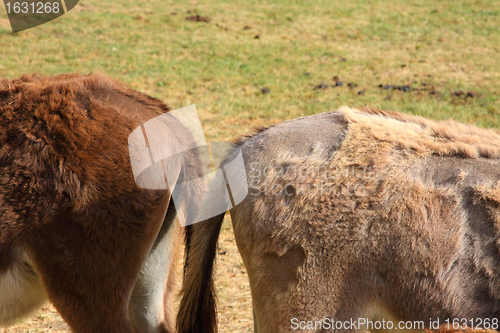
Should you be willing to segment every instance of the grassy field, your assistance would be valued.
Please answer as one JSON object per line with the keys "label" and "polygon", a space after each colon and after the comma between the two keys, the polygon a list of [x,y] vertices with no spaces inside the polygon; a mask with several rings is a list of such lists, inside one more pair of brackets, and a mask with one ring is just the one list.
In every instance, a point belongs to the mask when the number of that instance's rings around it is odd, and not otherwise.
{"label": "grassy field", "polygon": [[[496,0],[425,1],[421,0],[353,0],[346,2],[323,0],[300,1],[296,0],[241,1],[211,0],[202,2],[161,0],[110,2],[82,0],[76,8],[56,21],[12,35],[5,10],[0,4],[0,77],[11,78],[34,72],[46,75],[68,72],[86,73],[100,71],[123,81],[131,87],[162,99],[175,108],[196,103],[208,140],[229,140],[260,126],[269,125],[300,116],[334,110],[342,105],[366,105],[423,115],[435,119],[451,118],[482,126],[500,128],[500,2]],[[253,326],[249,293],[243,265],[235,247],[230,225],[226,223],[222,236],[218,270],[218,288],[221,305],[219,317],[221,332],[250,332]],[[59,332],[68,329],[50,306],[32,317],[0,332]]]}

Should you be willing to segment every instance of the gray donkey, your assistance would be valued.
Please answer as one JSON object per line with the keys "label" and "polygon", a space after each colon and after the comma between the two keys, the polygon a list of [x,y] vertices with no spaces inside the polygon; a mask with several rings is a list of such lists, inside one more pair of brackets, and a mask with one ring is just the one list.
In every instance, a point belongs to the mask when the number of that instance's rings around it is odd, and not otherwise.
{"label": "gray donkey", "polygon": [[[342,108],[337,112],[320,114],[288,121],[261,131],[238,142],[245,164],[249,193],[245,200],[230,211],[237,245],[248,272],[252,296],[256,332],[262,333],[339,331],[348,332],[378,329],[415,329],[434,328],[444,324],[450,328],[465,327],[499,329],[500,310],[500,132],[449,121],[436,122],[419,117],[370,109],[358,110]],[[217,240],[224,213],[194,225],[189,251],[177,324],[179,333],[217,332],[216,322],[213,269]],[[209,207],[217,204],[210,199],[201,206]],[[211,189],[216,193],[222,189]]]}

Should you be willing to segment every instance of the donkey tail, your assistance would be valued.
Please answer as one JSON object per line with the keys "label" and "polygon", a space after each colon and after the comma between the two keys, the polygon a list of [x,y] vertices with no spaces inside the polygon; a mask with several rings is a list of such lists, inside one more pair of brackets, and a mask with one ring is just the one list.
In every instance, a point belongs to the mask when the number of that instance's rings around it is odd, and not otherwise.
{"label": "donkey tail", "polygon": [[186,259],[183,285],[181,291],[182,296],[177,317],[177,333],[217,333],[216,302],[213,272],[213,268],[216,255],[217,242],[225,212],[205,221],[188,226],[191,230],[188,231],[189,237],[186,238]]}

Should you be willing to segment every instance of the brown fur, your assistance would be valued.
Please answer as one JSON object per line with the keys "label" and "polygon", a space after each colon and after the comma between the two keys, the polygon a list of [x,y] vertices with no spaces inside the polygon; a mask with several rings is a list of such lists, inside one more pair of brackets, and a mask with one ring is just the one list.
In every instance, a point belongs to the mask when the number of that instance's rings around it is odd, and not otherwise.
{"label": "brown fur", "polygon": [[[500,158],[500,131],[491,129],[489,130],[478,128],[474,126],[462,124],[452,120],[444,121],[433,121],[422,117],[370,108],[362,109],[365,113],[360,113],[345,107],[341,108],[341,110],[349,121],[354,122],[373,121],[379,125],[374,125],[370,126],[374,136],[378,139],[391,141],[405,147],[411,148],[421,152],[426,151],[430,151],[436,154],[444,156],[462,156],[472,158],[482,157],[495,159]],[[401,135],[401,131],[402,121],[410,136]],[[394,130],[391,126],[400,127]],[[373,115],[373,117],[367,117],[367,115]]]}
{"label": "brown fur", "polygon": [[[170,110],[161,101],[127,88],[123,84],[100,75],[86,75],[66,74],[52,77],[24,76],[18,79],[0,81],[0,277],[22,260],[43,285],[48,297],[74,332],[134,332],[128,313],[128,303],[142,264],[163,222],[170,196],[169,191],[154,191],[141,189],[134,183],[127,146],[129,133],[143,122]],[[166,294],[169,304],[165,304],[165,321],[162,331],[173,332],[172,296]],[[169,278],[168,293],[172,293],[173,279]]]}
{"label": "brown fur", "polygon": [[[259,333],[291,332],[291,318],[314,321],[329,318],[341,321],[364,317],[404,320],[423,320],[427,325],[430,318],[500,318],[500,136],[499,131],[482,129],[450,121],[437,122],[418,117],[382,111],[341,108],[338,112],[305,117],[279,124],[243,141],[240,145],[245,163],[250,193],[242,203],[230,211],[237,244],[249,274],[256,328]],[[199,284],[211,277],[210,264],[203,261],[213,257],[214,248],[205,244],[214,244],[222,217],[218,215],[199,227],[206,229],[198,238],[194,237],[190,257],[199,258],[193,265],[188,264],[178,322],[178,333],[196,332],[216,332],[215,326],[205,326],[183,312],[188,309],[194,313],[213,313],[206,303],[196,303],[197,299],[211,297],[212,284],[205,290]],[[303,174],[284,170],[306,170]],[[205,322],[214,325],[215,318]],[[193,289],[198,295],[188,294]]]}

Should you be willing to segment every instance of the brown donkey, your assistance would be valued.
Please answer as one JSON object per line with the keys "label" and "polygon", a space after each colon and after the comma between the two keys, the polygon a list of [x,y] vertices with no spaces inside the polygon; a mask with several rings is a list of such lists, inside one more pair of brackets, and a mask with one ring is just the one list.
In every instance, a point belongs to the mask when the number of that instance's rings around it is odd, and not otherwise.
{"label": "brown donkey", "polygon": [[[443,324],[475,328],[498,329],[500,314],[500,132],[457,123],[452,121],[437,122],[418,117],[390,112],[341,108],[338,112],[319,114],[285,122],[243,139],[238,144],[245,162],[249,192],[245,200],[230,211],[237,245],[248,272],[253,302],[255,331],[260,333],[303,332],[348,332],[379,329],[384,321],[387,329],[436,329]],[[194,225],[177,323],[179,333],[216,332],[214,290],[212,270],[223,214]],[[201,208],[213,206],[215,202],[204,202]]]}
{"label": "brown donkey", "polygon": [[[160,101],[125,87],[120,83],[98,75],[81,76],[72,74],[49,77],[24,76],[19,79],[0,81],[0,325],[5,325],[37,308],[48,298],[74,332],[130,333],[135,332],[174,332],[174,310],[173,303],[174,265],[182,230],[174,221],[175,211],[169,191],[141,189],[134,183],[127,144],[129,134],[142,123],[168,111],[168,107]],[[174,137],[189,138],[189,133],[173,116],[168,121]],[[184,156],[185,173],[198,173],[195,153]]]}

